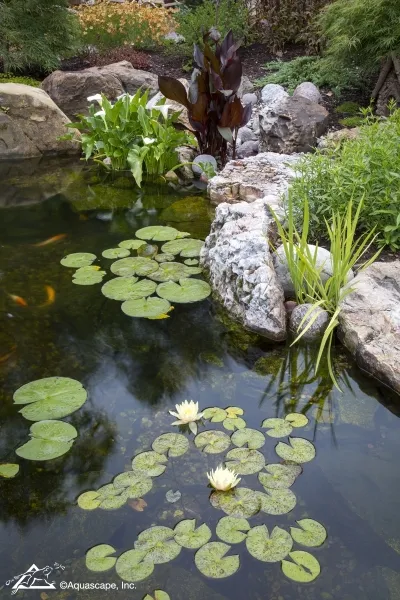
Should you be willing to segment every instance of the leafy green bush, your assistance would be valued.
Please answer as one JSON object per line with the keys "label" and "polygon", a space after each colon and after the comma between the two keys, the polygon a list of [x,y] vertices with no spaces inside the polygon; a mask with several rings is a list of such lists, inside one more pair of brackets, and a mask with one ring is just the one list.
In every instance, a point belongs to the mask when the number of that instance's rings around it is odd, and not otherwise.
{"label": "leafy green bush", "polygon": [[[130,169],[138,186],[140,187],[144,171],[151,175],[163,174],[179,163],[176,148],[184,144],[193,143],[194,138],[185,132],[177,130],[174,126],[180,113],[168,114],[168,108],[162,100],[156,106],[152,100],[148,101],[148,92],[139,91],[133,96],[125,93],[112,105],[103,94],[92,96],[87,100],[98,103],[101,109],[93,104],[89,107],[89,116],[81,116],[79,122],[68,124],[68,127],[77,129],[82,134],[76,139],[81,142],[86,161],[91,157],[103,166],[111,170],[126,170]],[[73,133],[67,137],[72,138]]]}
{"label": "leafy green bush", "polygon": [[376,227],[379,244],[387,244],[393,249],[400,249],[400,110],[394,110],[388,118],[382,121],[367,115],[366,124],[361,126],[359,137],[355,139],[343,140],[340,146],[306,155],[296,166],[297,176],[291,187],[295,211],[300,221],[306,201],[310,207],[310,235],[314,240],[326,234],[325,219],[331,219],[332,211],[343,216],[350,201],[356,206],[363,200],[359,223],[360,229],[368,231]]}
{"label": "leafy green bush", "polygon": [[15,83],[29,85],[33,87],[39,87],[42,81],[33,78],[21,76],[15,76],[9,73],[0,73],[0,83]]}
{"label": "leafy green bush", "polygon": [[4,64],[4,71],[9,72],[15,72],[30,68],[40,69],[44,72],[49,72],[59,67],[60,59],[76,52],[80,45],[80,31],[78,21],[75,15],[68,10],[68,0],[0,0],[0,58]]}

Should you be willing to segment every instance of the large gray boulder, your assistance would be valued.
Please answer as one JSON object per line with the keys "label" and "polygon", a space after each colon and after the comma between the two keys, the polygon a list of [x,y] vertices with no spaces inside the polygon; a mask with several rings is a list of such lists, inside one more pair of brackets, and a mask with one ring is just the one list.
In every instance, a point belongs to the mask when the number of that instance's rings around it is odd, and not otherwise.
{"label": "large gray boulder", "polygon": [[309,152],[317,145],[317,139],[327,131],[329,114],[327,110],[319,104],[301,96],[285,98],[280,102],[265,106],[259,113],[260,137],[260,151],[266,151],[290,154],[297,152]]}
{"label": "large gray boulder", "polygon": [[339,335],[343,343],[353,355],[360,366],[372,375],[400,393],[400,260],[388,263],[375,263],[356,276],[350,285],[353,290],[342,302],[339,317]]}
{"label": "large gray boulder", "polygon": [[0,160],[27,158],[54,155],[63,155],[81,153],[81,148],[77,142],[62,140],[58,139],[70,131],[66,126],[70,121],[43,90],[23,84],[6,83],[0,85]]}
{"label": "large gray boulder", "polygon": [[208,273],[210,283],[216,295],[233,317],[237,319],[248,329],[261,334],[274,341],[283,341],[286,337],[286,315],[283,291],[276,276],[269,247],[269,237],[275,233],[275,224],[268,211],[268,206],[264,200],[258,200],[250,204],[243,202],[232,205],[224,202],[217,207],[215,218],[209,235],[206,239],[200,258],[201,263]]}
{"label": "large gray boulder", "polygon": [[42,87],[68,117],[74,118],[79,114],[87,114],[89,104],[87,98],[96,94],[103,93],[108,99],[112,101],[125,92],[133,94],[140,88],[149,89],[152,96],[158,91],[158,80],[154,74],[144,71],[135,69],[127,60],[116,63],[101,67],[93,67],[77,71],[53,71],[42,83]]}

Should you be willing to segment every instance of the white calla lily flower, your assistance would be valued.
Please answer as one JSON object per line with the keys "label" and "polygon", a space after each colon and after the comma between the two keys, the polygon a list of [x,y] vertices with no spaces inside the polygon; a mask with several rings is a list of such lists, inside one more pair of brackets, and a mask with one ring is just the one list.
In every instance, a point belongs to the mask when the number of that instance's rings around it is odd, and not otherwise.
{"label": "white calla lily flower", "polygon": [[87,98],[88,102],[95,102],[95,101],[99,102],[100,106],[102,103],[102,98],[101,94],[95,94],[95,95],[88,97]]}
{"label": "white calla lily flower", "polygon": [[171,424],[174,425],[181,425],[188,424],[192,432],[195,434],[197,433],[197,426],[196,421],[202,418],[203,414],[198,412],[198,402],[195,403],[193,400],[187,400],[175,406],[177,412],[169,411],[171,415],[179,419]]}
{"label": "white calla lily flower", "polygon": [[106,114],[104,110],[100,110],[96,112],[94,116],[98,116],[105,117]]}
{"label": "white calla lily flower", "polygon": [[215,490],[222,491],[228,491],[235,487],[241,480],[234,471],[221,465],[214,470],[207,474],[210,483]]}
{"label": "white calla lily flower", "polygon": [[173,109],[172,105],[166,104],[153,104],[151,99],[146,105],[146,109],[152,110],[156,110],[160,112],[163,116],[166,120],[168,116],[168,111]]}
{"label": "white calla lily flower", "polygon": [[157,139],[145,137],[143,138],[143,142],[145,145],[149,145],[157,141],[155,140]]}

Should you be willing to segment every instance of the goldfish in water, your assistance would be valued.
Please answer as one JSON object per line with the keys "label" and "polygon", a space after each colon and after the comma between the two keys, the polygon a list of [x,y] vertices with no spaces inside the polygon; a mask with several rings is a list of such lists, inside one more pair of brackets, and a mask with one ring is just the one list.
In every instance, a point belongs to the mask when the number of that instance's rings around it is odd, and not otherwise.
{"label": "goldfish in water", "polygon": [[47,306],[53,304],[55,300],[56,294],[54,288],[48,285],[45,285],[45,289],[46,291],[47,297],[46,301],[42,304],[39,306],[42,307]]}
{"label": "goldfish in water", "polygon": [[34,245],[36,247],[41,247],[46,246],[53,243],[57,242],[67,237],[67,234],[63,233],[54,236]]}
{"label": "goldfish in water", "polygon": [[20,296],[11,294],[8,294],[8,295],[14,303],[20,306],[27,307],[28,305],[28,304],[25,299]]}
{"label": "goldfish in water", "polygon": [[6,362],[14,353],[16,349],[16,345],[14,345],[9,353],[3,354],[5,355],[0,356],[0,364]]}

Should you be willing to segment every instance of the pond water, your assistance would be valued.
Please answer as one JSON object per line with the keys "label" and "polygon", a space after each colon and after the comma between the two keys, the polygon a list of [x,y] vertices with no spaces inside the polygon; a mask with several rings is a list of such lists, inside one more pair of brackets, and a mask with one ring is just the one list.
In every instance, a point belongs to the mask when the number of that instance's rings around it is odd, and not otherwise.
{"label": "pond water", "polygon": [[[3,166],[0,199],[0,404],[1,419],[0,462],[19,462],[21,470],[16,478],[0,481],[0,580],[0,598],[12,596],[7,581],[36,564],[39,568],[59,562],[66,569],[53,577],[57,590],[18,590],[18,598],[142,598],[156,589],[166,590],[172,600],[332,600],[400,600],[400,470],[400,402],[382,386],[364,376],[341,349],[336,352],[342,394],[333,388],[328,378],[314,376],[312,350],[276,345],[241,329],[210,299],[193,304],[177,305],[168,320],[132,319],[121,312],[119,303],[102,297],[99,286],[76,286],[71,284],[71,272],[58,263],[65,254],[82,250],[99,255],[148,224],[170,224],[204,240],[212,217],[206,199],[194,192],[179,193],[165,186],[146,185],[140,192],[126,179],[99,181],[97,175],[85,167],[53,162],[31,166],[28,173]],[[260,512],[249,518],[250,526],[266,524],[270,531],[276,525],[287,530],[305,516],[324,524],[329,538],[320,548],[303,548],[296,543],[293,549],[309,551],[321,564],[321,574],[312,583],[296,583],[283,575],[280,563],[259,562],[248,553],[245,543],[233,544],[229,554],[239,554],[241,567],[233,576],[221,580],[204,577],[194,564],[195,550],[183,549],[174,561],[155,565],[153,573],[130,590],[123,590],[117,572],[93,573],[85,567],[85,552],[96,544],[111,544],[119,555],[133,547],[139,533],[152,525],[175,526],[181,519],[196,519],[196,524],[208,523],[216,542],[215,526],[224,513],[210,505],[206,472],[220,463],[226,454],[204,454],[194,446],[192,433],[184,431],[191,444],[188,453],[168,460],[168,467],[144,498],[146,505],[131,501],[118,510],[83,511],[75,502],[81,493],[111,482],[115,475],[130,468],[133,455],[148,449],[159,434],[177,430],[168,411],[185,399],[198,400],[200,408],[241,406],[248,427],[258,429],[267,417],[282,417],[293,411],[305,413],[310,423],[293,434],[314,442],[317,457],[306,465],[291,489],[298,499],[294,510],[277,517]],[[14,391],[31,380],[58,375],[78,379],[88,391],[88,401],[67,419],[80,433],[71,450],[61,458],[45,462],[32,462],[18,458],[13,451],[27,440],[30,423],[21,416],[12,401]],[[77,583],[110,582],[119,585],[119,591],[58,589],[61,580]],[[281,462],[273,449],[279,440],[267,436],[262,451],[268,463]],[[255,475],[242,475],[241,486],[264,491]],[[166,500],[166,492],[180,490],[182,497],[173,504]],[[53,287],[56,297],[46,304],[45,285]],[[222,424],[205,422],[199,429],[223,429]],[[60,233],[66,236],[46,245],[36,245]],[[23,297],[28,306],[17,305],[9,294]]]}

